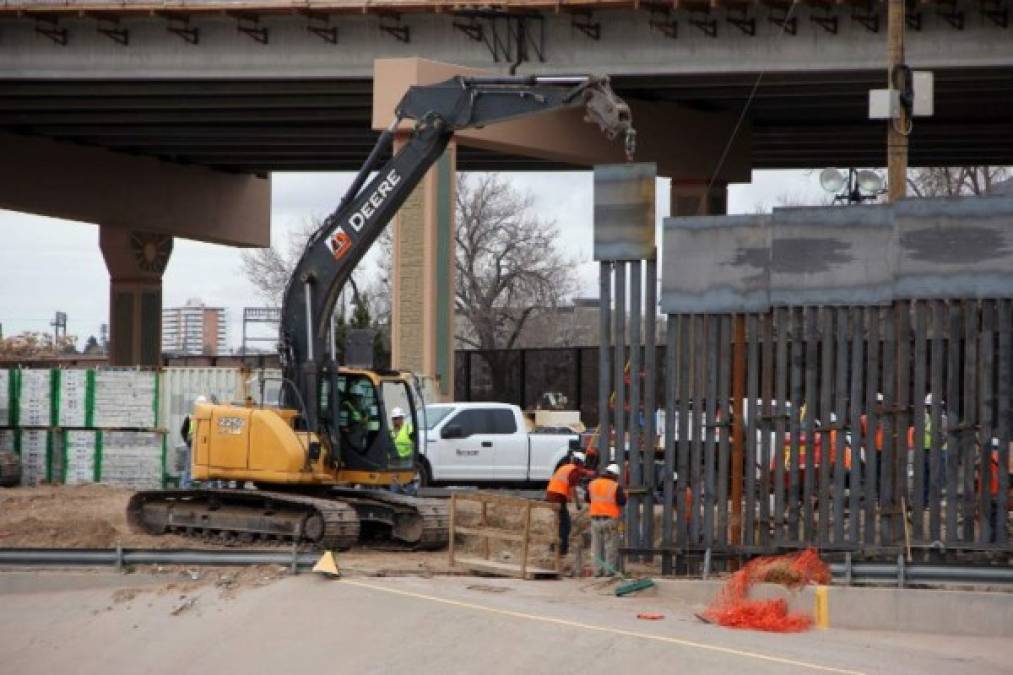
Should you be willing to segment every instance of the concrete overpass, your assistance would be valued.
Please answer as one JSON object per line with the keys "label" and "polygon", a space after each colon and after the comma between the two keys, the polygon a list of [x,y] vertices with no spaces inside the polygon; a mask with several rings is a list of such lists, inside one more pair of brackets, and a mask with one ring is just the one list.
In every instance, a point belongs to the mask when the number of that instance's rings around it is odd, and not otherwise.
{"label": "concrete overpass", "polygon": [[[103,223],[103,247],[113,280],[111,323],[121,362],[147,362],[156,325],[161,261],[173,235],[242,246],[264,246],[269,238],[270,172],[288,170],[351,170],[357,168],[374,141],[372,62],[379,58],[419,56],[476,68],[526,73],[605,72],[614,75],[617,92],[634,103],[644,152],[674,178],[673,212],[693,208],[704,195],[711,211],[724,210],[724,184],[749,180],[749,169],[882,165],[885,157],[884,125],[866,120],[866,92],[885,83],[885,4],[876,2],[803,3],[683,0],[657,4],[630,0],[509,0],[479,12],[464,4],[415,0],[139,2],[0,0],[0,207]],[[916,121],[911,142],[911,165],[1013,164],[1013,36],[1005,0],[918,3],[908,10],[908,63],[936,72],[936,115]],[[461,143],[454,158],[457,169],[552,169],[583,163],[551,152],[525,156]]]}

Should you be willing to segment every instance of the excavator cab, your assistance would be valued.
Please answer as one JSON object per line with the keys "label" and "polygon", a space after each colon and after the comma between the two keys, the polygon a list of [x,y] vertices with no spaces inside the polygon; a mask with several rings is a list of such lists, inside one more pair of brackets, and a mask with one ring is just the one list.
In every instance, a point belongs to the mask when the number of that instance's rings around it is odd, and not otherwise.
{"label": "excavator cab", "polygon": [[[358,483],[363,482],[376,483],[377,474],[386,474],[390,479],[378,481],[405,483],[413,480],[418,447],[415,398],[408,375],[397,371],[362,370],[342,367],[331,371],[322,381],[319,406],[321,423],[325,429],[333,465],[339,470],[338,482]],[[408,434],[413,443],[411,455],[403,458],[397,451],[391,414],[396,407],[405,412]],[[364,472],[374,477],[369,481],[357,480]]]}

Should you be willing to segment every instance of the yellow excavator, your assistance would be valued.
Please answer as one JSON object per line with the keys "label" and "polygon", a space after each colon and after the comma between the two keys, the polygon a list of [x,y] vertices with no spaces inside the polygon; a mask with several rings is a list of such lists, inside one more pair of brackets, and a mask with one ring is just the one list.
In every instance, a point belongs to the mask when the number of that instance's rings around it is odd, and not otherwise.
{"label": "yellow excavator", "polygon": [[[584,107],[586,121],[596,123],[610,140],[622,134],[628,159],[632,157],[635,139],[629,107],[614,94],[606,77],[456,77],[438,84],[410,87],[398,105],[394,122],[384,131],[335,211],[310,238],[284,293],[281,327],[282,399],[278,407],[204,403],[193,406],[191,468],[192,478],[205,484],[226,483],[240,486],[232,489],[189,489],[146,491],[134,494],[128,504],[128,521],[134,529],[156,534],[174,533],[224,542],[280,541],[311,544],[323,549],[349,548],[364,534],[418,548],[438,548],[448,541],[446,502],[396,493],[389,488],[413,482],[420,438],[419,399],[413,376],[408,372],[347,367],[336,363],[329,331],[330,317],[342,288],[355,267],[457,131],[563,108]],[[410,457],[398,451],[391,431],[391,412],[401,407],[414,446]],[[408,141],[391,156],[395,134],[403,120],[415,121]]]}

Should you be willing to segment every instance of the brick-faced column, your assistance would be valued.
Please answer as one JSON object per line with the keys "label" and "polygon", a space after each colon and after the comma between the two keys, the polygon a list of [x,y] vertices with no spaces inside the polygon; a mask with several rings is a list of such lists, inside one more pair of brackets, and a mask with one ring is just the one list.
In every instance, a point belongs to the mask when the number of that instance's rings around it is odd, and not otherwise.
{"label": "brick-faced column", "polygon": [[394,260],[391,307],[392,367],[410,370],[433,378],[440,400],[453,400],[454,380],[455,185],[456,151],[453,142],[401,207],[393,224],[393,254]]}

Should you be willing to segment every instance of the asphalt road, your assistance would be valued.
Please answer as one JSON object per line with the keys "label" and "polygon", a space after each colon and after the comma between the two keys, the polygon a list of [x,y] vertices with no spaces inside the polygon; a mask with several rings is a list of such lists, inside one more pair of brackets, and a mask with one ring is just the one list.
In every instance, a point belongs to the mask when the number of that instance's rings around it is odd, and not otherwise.
{"label": "asphalt road", "polygon": [[[24,575],[15,583],[0,583],[0,672],[23,675],[141,673],[176,675],[216,673],[393,673],[414,675],[460,673],[565,673],[625,675],[672,672],[705,673],[877,672],[890,673],[1009,673],[1013,667],[1013,647],[1008,640],[836,630],[784,635],[730,630],[700,623],[690,608],[652,597],[615,598],[576,580],[526,582],[462,577],[355,578],[335,581],[307,574],[244,590],[229,599],[212,584],[193,589],[167,588],[166,579],[89,576],[68,580],[49,573],[40,581]],[[645,611],[665,614],[661,621],[639,621],[636,614]]]}

